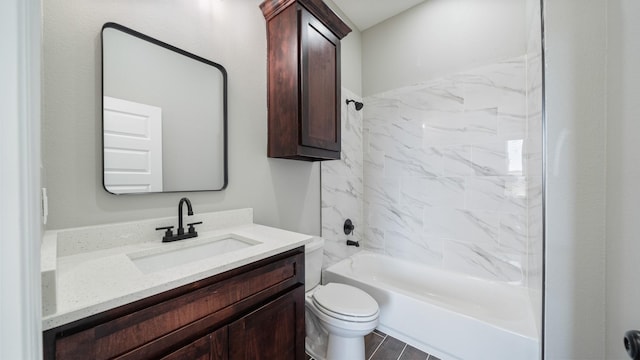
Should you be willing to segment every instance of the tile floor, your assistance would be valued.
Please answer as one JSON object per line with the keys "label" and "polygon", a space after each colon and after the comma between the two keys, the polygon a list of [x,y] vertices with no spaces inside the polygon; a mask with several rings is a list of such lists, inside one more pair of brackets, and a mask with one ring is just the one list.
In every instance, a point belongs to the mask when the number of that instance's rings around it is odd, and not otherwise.
{"label": "tile floor", "polygon": [[[426,353],[400,341],[378,330],[373,330],[375,331],[365,337],[365,355],[367,360],[440,360],[440,359],[432,355]],[[308,355],[307,359],[313,360]]]}

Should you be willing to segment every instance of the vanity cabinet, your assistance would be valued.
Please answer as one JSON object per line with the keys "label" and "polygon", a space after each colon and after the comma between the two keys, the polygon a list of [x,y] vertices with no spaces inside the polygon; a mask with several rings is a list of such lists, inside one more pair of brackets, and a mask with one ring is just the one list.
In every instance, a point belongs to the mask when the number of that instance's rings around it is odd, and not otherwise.
{"label": "vanity cabinet", "polygon": [[341,105],[340,40],[352,30],[320,0],[266,0],[260,6],[267,23],[268,59],[268,156],[309,161],[339,159],[341,147],[340,120]]}
{"label": "vanity cabinet", "polygon": [[228,346],[227,327],[223,327],[223,328],[205,336],[175,351],[166,356],[162,356],[160,360],[183,360],[187,359],[194,360],[225,360],[229,359],[228,354]]}
{"label": "vanity cabinet", "polygon": [[229,271],[65,325],[44,332],[44,359],[162,359],[166,360],[189,359],[304,359],[304,248],[294,250]]}
{"label": "vanity cabinet", "polygon": [[304,287],[299,287],[229,325],[229,359],[304,359],[304,350],[301,358],[296,347],[290,345],[296,342],[297,329],[303,328],[301,337],[304,341],[304,314],[301,316],[297,313],[301,307],[304,311],[304,301],[300,302],[296,299],[300,297],[304,298]]}

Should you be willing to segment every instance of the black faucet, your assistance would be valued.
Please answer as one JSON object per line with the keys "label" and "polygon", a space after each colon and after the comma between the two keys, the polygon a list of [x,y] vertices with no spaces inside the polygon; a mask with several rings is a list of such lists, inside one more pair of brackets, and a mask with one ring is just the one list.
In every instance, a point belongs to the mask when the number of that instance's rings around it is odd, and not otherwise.
{"label": "black faucet", "polygon": [[180,199],[178,209],[178,230],[177,228],[178,235],[183,235],[184,233],[183,222],[183,204],[186,202],[188,211],[187,216],[192,216],[193,215],[193,211],[191,203],[189,199],[185,197],[184,197]]}
{"label": "black faucet", "polygon": [[199,235],[195,230],[195,225],[202,224],[202,222],[187,223],[189,227],[187,233],[185,233],[183,225],[183,204],[186,203],[187,205],[187,216],[193,216],[193,211],[191,203],[188,198],[185,197],[180,200],[178,208],[178,226],[177,233],[178,234],[174,235],[172,230],[174,226],[160,227],[155,230],[166,230],[165,235],[162,240],[164,242],[170,242],[190,238],[196,237]]}

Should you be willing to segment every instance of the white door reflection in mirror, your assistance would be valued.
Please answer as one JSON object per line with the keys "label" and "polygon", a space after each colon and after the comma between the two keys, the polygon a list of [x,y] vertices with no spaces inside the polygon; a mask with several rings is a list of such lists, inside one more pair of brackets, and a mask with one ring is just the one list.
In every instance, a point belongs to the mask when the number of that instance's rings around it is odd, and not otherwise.
{"label": "white door reflection in mirror", "polygon": [[155,106],[104,96],[104,185],[106,190],[114,194],[152,192],[163,192],[162,161],[162,109]]}

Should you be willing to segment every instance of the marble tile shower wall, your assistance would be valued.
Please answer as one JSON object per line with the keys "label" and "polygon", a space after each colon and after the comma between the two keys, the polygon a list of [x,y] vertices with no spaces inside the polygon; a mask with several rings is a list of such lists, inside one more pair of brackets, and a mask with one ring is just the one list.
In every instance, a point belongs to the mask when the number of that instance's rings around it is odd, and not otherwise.
{"label": "marble tile shower wall", "polygon": [[[366,98],[363,127],[365,244],[367,248],[387,254],[485,278],[525,284],[528,255],[528,185],[531,181],[527,159],[527,97],[527,58],[523,56],[417,85],[401,88]],[[350,196],[358,191],[354,185]]]}
{"label": "marble tile shower wall", "polygon": [[[322,236],[325,240],[323,267],[328,266],[355,253],[359,249],[354,247],[347,247],[345,243],[347,239],[362,241],[363,237],[363,144],[362,131],[363,111],[356,111],[353,104],[347,106],[345,103],[346,99],[362,100],[349,90],[342,88],[341,131],[342,142],[341,147],[341,160],[323,161],[321,165],[321,196]],[[344,233],[343,228],[344,222],[347,218],[351,219],[355,226],[355,232],[347,237]]]}

